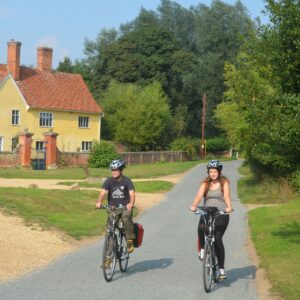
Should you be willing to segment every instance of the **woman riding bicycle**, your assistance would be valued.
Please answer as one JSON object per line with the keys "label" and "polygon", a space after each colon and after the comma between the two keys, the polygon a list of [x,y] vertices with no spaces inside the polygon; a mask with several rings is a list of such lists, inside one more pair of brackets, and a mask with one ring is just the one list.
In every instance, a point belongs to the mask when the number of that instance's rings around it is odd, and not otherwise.
{"label": "woman riding bicycle", "polygon": [[[204,196],[204,206],[212,206],[216,207],[220,210],[230,213],[232,211],[230,195],[229,180],[225,177],[221,175],[221,173],[223,166],[218,160],[211,160],[207,165],[208,176],[201,184],[190,210],[195,211],[201,200]],[[227,276],[224,270],[225,251],[222,239],[229,222],[229,214],[218,216],[215,222],[215,249],[219,264],[220,272],[220,279],[225,279]],[[199,254],[199,259],[202,260],[204,255],[205,233],[205,221],[203,216],[201,216],[198,227],[198,234],[201,248]]]}

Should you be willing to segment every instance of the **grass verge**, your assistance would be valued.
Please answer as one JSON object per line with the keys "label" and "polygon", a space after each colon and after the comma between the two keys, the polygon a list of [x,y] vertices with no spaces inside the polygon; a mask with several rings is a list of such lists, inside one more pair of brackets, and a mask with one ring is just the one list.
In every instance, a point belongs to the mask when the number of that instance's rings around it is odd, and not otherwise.
{"label": "grass verge", "polygon": [[259,180],[254,177],[248,166],[243,166],[239,171],[247,177],[241,178],[238,184],[238,191],[241,201],[247,204],[281,204],[274,207],[262,207],[249,211],[249,224],[251,229],[251,233],[256,249],[257,253],[261,260],[261,266],[266,269],[268,277],[272,285],[273,292],[280,295],[285,299],[300,299],[300,285],[299,287],[300,276],[300,196],[289,188],[286,182],[265,177]]}
{"label": "grass verge", "polygon": [[272,284],[273,292],[280,293],[285,300],[300,299],[300,217],[300,198],[286,204],[275,207],[266,207],[253,210],[249,212],[249,222],[251,229],[252,238],[255,244],[257,253],[261,259],[261,266],[267,270],[267,275]]}
{"label": "grass verge", "polygon": [[84,236],[91,236],[98,235],[104,232],[107,216],[105,210],[97,211],[94,209],[96,200],[98,196],[98,191],[75,191],[53,190],[50,191],[41,189],[21,188],[0,188],[0,207],[5,211],[9,213],[14,213],[22,217],[28,225],[38,223],[43,229],[54,228],[64,231],[71,236],[78,239]]}
{"label": "grass verge", "polygon": [[245,176],[239,180],[238,185],[238,194],[241,201],[246,204],[277,204],[286,203],[298,196],[289,186],[287,181],[282,179],[275,179],[267,176],[257,179],[253,174],[248,166],[244,165],[239,170],[241,174]]}
{"label": "grass verge", "polygon": [[[154,180],[152,181],[142,181],[134,182],[134,185],[137,192],[146,193],[160,193],[169,191],[173,186],[172,182],[160,180]],[[76,183],[81,187],[88,188],[99,188],[103,185],[102,184],[101,182],[88,182],[84,181],[79,182],[73,181],[62,181],[64,182],[59,182],[58,185],[65,185],[70,186]]]}

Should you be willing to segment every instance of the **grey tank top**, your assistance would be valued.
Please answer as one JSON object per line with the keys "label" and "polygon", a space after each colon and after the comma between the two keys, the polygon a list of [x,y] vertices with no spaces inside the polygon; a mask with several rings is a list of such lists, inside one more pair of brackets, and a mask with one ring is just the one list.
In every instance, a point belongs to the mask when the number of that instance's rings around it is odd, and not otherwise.
{"label": "grey tank top", "polygon": [[211,190],[210,188],[205,198],[204,199],[204,206],[213,206],[218,207],[219,210],[225,211],[227,205],[226,204],[221,188],[221,186],[215,190]]}

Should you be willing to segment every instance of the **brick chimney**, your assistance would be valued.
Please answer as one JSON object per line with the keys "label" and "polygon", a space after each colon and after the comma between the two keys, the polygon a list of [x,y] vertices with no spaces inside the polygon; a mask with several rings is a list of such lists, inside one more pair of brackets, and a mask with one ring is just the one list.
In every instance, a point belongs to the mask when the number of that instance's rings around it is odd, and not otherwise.
{"label": "brick chimney", "polygon": [[37,68],[42,71],[52,71],[52,55],[53,49],[48,47],[38,47],[37,50]]}
{"label": "brick chimney", "polygon": [[21,42],[14,41],[12,38],[7,44],[8,47],[7,52],[7,65],[9,70],[14,78],[14,79],[18,81],[20,76],[20,56]]}

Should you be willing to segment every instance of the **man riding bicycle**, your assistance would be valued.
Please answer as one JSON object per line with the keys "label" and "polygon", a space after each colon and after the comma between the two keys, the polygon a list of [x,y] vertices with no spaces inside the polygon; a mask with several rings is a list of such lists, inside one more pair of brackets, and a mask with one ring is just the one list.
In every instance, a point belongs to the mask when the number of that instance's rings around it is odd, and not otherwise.
{"label": "man riding bicycle", "polygon": [[[122,174],[123,169],[125,168],[125,164],[124,160],[114,160],[110,163],[109,167],[112,173],[112,177],[107,178],[103,184],[102,190],[99,195],[96,205],[97,208],[101,208],[103,202],[107,193],[108,195],[108,205],[117,207],[124,206],[128,209],[122,209],[118,211],[119,218],[121,218],[125,228],[125,235],[127,239],[128,254],[134,252],[134,246],[133,241],[135,238],[134,227],[132,219],[132,209],[134,205],[135,199],[135,191],[133,183],[130,179]],[[112,215],[109,213],[107,221],[107,229],[109,229],[111,224]]]}

